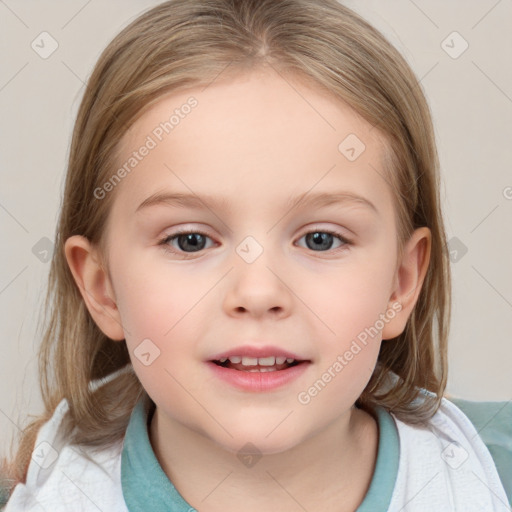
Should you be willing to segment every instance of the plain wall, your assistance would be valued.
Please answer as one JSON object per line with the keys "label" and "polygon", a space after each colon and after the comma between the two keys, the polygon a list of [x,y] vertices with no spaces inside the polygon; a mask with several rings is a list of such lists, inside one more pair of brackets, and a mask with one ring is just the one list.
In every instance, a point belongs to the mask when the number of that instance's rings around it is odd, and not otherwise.
{"label": "plain wall", "polygon": [[[387,35],[404,55],[419,78],[432,110],[441,163],[443,206],[450,247],[453,252],[453,313],[449,351],[450,369],[447,393],[472,400],[512,400],[512,344],[510,332],[512,325],[512,172],[512,30],[512,3],[508,1],[379,0],[344,1]],[[153,1],[116,0],[107,2],[11,0],[0,3],[1,62],[0,73],[0,145],[1,149],[0,230],[2,241],[0,273],[0,327],[2,352],[0,370],[4,382],[0,396],[0,453],[4,453],[11,435],[24,423],[26,414],[40,413],[42,405],[37,378],[37,350],[42,334],[35,331],[49,269],[48,260],[58,214],[73,123],[87,79],[101,51],[118,31],[145,9],[158,3]],[[31,47],[33,41],[50,50],[50,38],[40,43],[44,30],[58,42],[58,49],[45,60]],[[468,48],[458,56],[467,41]]]}

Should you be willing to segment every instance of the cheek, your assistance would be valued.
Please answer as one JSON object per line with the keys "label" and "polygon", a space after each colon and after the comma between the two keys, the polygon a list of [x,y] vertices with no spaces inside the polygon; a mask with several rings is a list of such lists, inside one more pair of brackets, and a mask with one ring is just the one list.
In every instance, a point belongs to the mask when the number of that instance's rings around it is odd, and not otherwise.
{"label": "cheek", "polygon": [[123,324],[127,332],[127,338],[134,344],[139,339],[147,338],[154,339],[157,344],[164,343],[176,329],[184,329],[189,323],[183,320],[194,305],[198,303],[207,290],[205,280],[186,272],[175,271],[171,273],[169,268],[164,265],[157,269],[154,265],[141,263],[128,265],[124,269],[118,268],[116,279],[120,283],[118,305]]}
{"label": "cheek", "polygon": [[197,343],[204,334],[204,319],[207,315],[207,308],[213,306],[208,293],[218,279],[214,276],[173,268],[171,273],[170,265],[149,263],[140,258],[130,258],[131,261],[122,262],[116,269],[118,307],[122,321],[127,345],[134,369],[145,389],[154,396],[173,390],[173,396],[180,396],[180,388],[172,378],[171,374],[180,382],[187,382],[188,389],[195,389],[199,384],[183,364],[183,361],[197,358]]}
{"label": "cheek", "polygon": [[362,330],[373,325],[379,320],[380,314],[385,313],[391,293],[390,288],[391,277],[390,272],[385,266],[379,267],[370,262],[366,265],[362,264],[348,265],[337,272],[322,276],[316,276],[309,284],[305,283],[302,295],[308,298],[307,304],[321,321],[322,328],[325,333],[324,339],[330,340],[334,343],[346,341],[358,335]]}
{"label": "cheek", "polygon": [[[361,280],[354,274],[338,282],[343,285],[339,290],[331,280],[333,293],[329,300],[325,295],[317,294],[315,306],[323,322],[317,322],[318,327],[316,339],[317,371],[298,398],[300,405],[308,404],[308,413],[323,415],[329,410],[330,418],[334,420],[340,409],[350,407],[359,397],[373,374],[377,361],[382,339],[383,324],[380,316],[386,313],[387,299],[379,285],[374,279]],[[316,297],[310,296],[313,303]]]}
{"label": "cheek", "polygon": [[314,319],[318,328],[315,338],[317,342],[319,363],[316,378],[312,383],[312,394],[321,390],[321,398],[315,399],[317,405],[323,404],[336,409],[341,398],[349,405],[359,397],[374,371],[380,348],[385,320],[391,320],[393,311],[388,301],[391,293],[390,287],[394,262],[391,257],[386,258],[380,257],[378,266],[374,263],[375,259],[369,255],[353,264],[348,264],[337,272],[316,279],[314,286],[308,290],[308,304],[321,320]]}
{"label": "cheek", "polygon": [[127,345],[135,372],[144,388],[153,399],[161,404],[167,404],[169,410],[178,410],[186,417],[187,412],[193,405],[179,383],[185,383],[188,391],[195,393],[201,383],[182,362],[194,355],[194,342],[198,337],[198,324],[194,305],[198,304],[205,291],[199,282],[190,283],[190,279],[175,271],[171,277],[153,266],[150,271],[144,264],[137,265],[131,264],[129,273],[122,273],[118,266],[117,273],[118,282],[122,284],[117,291],[119,296],[118,307],[124,328]]}

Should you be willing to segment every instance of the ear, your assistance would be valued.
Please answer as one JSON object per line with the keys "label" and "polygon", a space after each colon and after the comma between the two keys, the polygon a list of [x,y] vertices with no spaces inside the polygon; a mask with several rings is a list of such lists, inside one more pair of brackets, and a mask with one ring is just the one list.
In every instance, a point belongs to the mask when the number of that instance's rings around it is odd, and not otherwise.
{"label": "ear", "polygon": [[409,240],[405,245],[402,260],[395,275],[394,286],[389,305],[397,313],[385,326],[382,332],[382,340],[395,338],[401,334],[404,330],[408,319],[418,299],[428,267],[430,259],[431,247],[431,233],[429,228],[422,227],[415,230]]}
{"label": "ear", "polygon": [[114,292],[109,276],[100,261],[98,249],[90,243],[88,239],[82,236],[74,235],[66,240],[64,247],[65,256],[72,274],[79,289],[88,310],[96,324],[106,336],[114,340],[123,340],[125,337],[121,322],[119,311],[116,305]]}

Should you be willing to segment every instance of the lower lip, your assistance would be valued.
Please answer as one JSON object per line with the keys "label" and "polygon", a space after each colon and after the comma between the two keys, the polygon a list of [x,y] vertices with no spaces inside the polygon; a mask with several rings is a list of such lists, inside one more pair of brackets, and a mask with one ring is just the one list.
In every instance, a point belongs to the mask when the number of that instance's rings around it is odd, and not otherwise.
{"label": "lower lip", "polygon": [[284,370],[280,370],[267,372],[256,372],[242,371],[223,367],[218,365],[211,361],[206,362],[216,376],[233,386],[246,391],[261,392],[271,391],[288,384],[303,374],[311,363],[304,362]]}

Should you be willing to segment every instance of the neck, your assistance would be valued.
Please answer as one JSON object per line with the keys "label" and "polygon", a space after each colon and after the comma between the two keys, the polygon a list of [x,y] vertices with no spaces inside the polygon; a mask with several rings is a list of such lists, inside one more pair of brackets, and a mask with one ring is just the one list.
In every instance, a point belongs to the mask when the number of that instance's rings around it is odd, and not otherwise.
{"label": "neck", "polygon": [[157,459],[169,479],[187,502],[202,512],[229,512],[242,509],[248,512],[267,510],[317,510],[343,512],[355,511],[363,500],[371,481],[375,467],[378,447],[378,426],[374,417],[361,409],[352,408],[345,415],[294,447],[283,452],[263,455],[260,459],[247,460],[246,465],[234,454],[203,435],[163,416],[158,408],[151,420],[149,431],[150,440]]}

